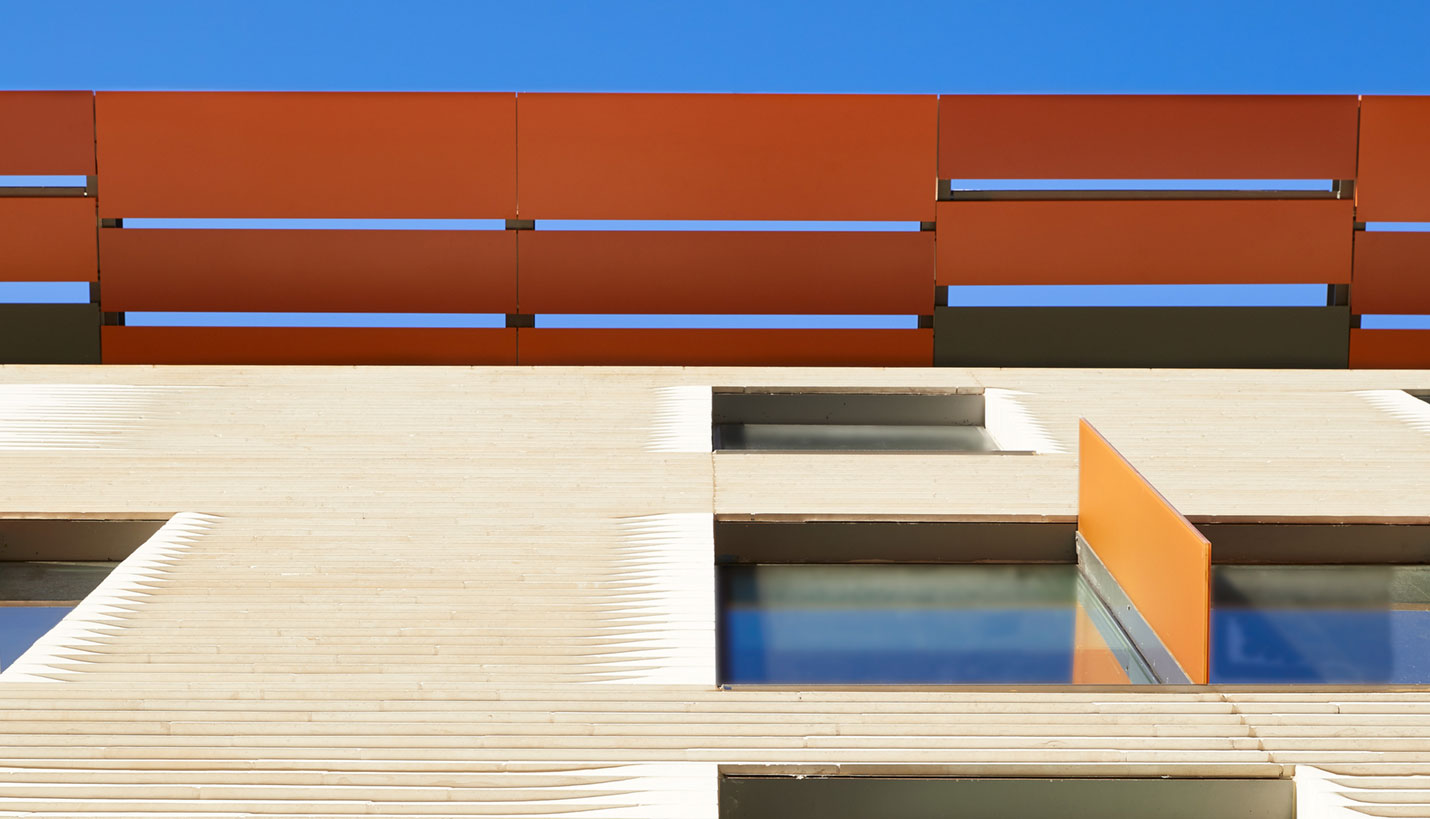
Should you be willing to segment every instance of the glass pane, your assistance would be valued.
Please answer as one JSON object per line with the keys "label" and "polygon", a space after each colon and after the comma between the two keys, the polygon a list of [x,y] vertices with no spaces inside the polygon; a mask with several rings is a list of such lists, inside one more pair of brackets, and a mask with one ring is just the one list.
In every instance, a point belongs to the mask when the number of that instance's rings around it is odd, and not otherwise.
{"label": "glass pane", "polygon": [[718,441],[717,448],[737,450],[873,450],[896,451],[909,450],[995,452],[996,446],[984,427],[967,425],[857,425],[835,424],[719,424],[717,428]]}
{"label": "glass pane", "polygon": [[79,601],[88,595],[118,564],[113,562],[21,561],[17,562],[0,562],[0,601]]}
{"label": "glass pane", "polygon": [[17,606],[0,603],[0,669],[7,668],[37,640],[45,634],[73,609],[68,607],[34,606],[23,605]]}
{"label": "glass pane", "polygon": [[0,561],[0,669],[6,668],[73,609],[73,604],[85,598],[117,566],[116,562],[24,561]]}
{"label": "glass pane", "polygon": [[[1074,681],[1080,607],[1079,576],[1074,565],[855,565],[749,565],[720,567],[722,680],[728,683],[878,684],[1066,683]],[[1118,642],[1115,634],[1100,644],[1104,650]],[[1105,619],[1101,611],[1088,620]]]}
{"label": "glass pane", "polygon": [[1211,683],[1430,684],[1430,566],[1284,566],[1214,566]]}

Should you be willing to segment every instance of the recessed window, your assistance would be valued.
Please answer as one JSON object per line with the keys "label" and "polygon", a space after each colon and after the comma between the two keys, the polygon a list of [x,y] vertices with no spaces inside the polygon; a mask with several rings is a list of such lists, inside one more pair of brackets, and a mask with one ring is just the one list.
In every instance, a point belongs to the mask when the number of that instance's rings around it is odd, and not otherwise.
{"label": "recessed window", "polygon": [[[849,521],[789,522],[721,521],[716,524],[720,610],[720,680],[727,684],[1066,684],[1076,682],[1152,682],[1152,675],[1076,568],[1072,524]],[[1112,664],[1112,669],[1090,668],[1097,660]],[[1115,676],[1092,678],[1105,669]]]}
{"label": "recessed window", "polygon": [[1199,527],[1212,543],[1213,583],[1210,681],[1214,683],[1389,684],[1430,684],[1430,527],[1419,525],[1367,524],[1205,524]]}
{"label": "recessed window", "polygon": [[828,819],[932,819],[952,816],[961,819],[1008,819],[1012,817],[1059,817],[1063,819],[1201,819],[1205,817],[1234,816],[1249,819],[1290,819],[1294,816],[1295,788],[1291,779],[1163,778],[984,778],[925,776],[892,777],[871,775],[823,776],[794,773],[770,775],[787,766],[729,766],[735,770],[762,771],[757,775],[723,773],[719,785],[720,819],[786,819],[795,815]]}
{"label": "recessed window", "polygon": [[745,389],[716,389],[712,397],[713,449],[718,450],[813,451],[895,451],[994,452],[1002,449],[985,424],[985,396],[981,390],[920,392],[864,391],[844,389],[799,389],[749,388]]}
{"label": "recessed window", "polygon": [[1422,401],[1430,403],[1430,391],[1408,391],[1410,395]]}
{"label": "recessed window", "polygon": [[[1178,682],[1158,669],[1158,637],[1138,636],[1138,618],[1084,573],[1090,569],[1078,563],[1073,523],[1021,522],[754,519],[718,518],[715,529],[718,594],[718,679],[729,685],[1026,684],[1108,684]],[[1204,523],[1199,527],[1212,543],[1210,630],[1209,682],[1227,684],[1430,684],[1430,526],[1383,524],[1266,524]]]}
{"label": "recessed window", "polygon": [[9,667],[26,650],[49,631],[102,582],[118,564],[163,525],[161,520],[76,520],[31,518],[27,519],[0,519],[0,670]]}

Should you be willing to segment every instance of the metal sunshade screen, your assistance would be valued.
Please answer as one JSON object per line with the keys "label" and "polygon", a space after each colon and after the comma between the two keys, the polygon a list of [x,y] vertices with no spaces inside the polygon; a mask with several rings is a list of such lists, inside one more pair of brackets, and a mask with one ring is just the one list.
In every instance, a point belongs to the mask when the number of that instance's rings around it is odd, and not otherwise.
{"label": "metal sunshade screen", "polygon": [[103,363],[136,364],[291,364],[393,365],[404,364],[459,365],[514,364],[516,359],[516,331],[507,329],[345,328],[130,327],[112,326],[103,328]]}
{"label": "metal sunshade screen", "polygon": [[101,214],[106,217],[223,218],[507,218],[515,217],[515,95],[466,93],[250,93],[100,92],[97,96],[97,150],[104,172]]}
{"label": "metal sunshade screen", "polygon": [[258,312],[274,311],[500,313],[516,313],[516,237],[513,231],[193,230],[101,230],[100,245],[104,268],[104,310]]}
{"label": "metal sunshade screen", "polygon": [[941,96],[939,104],[939,175],[947,179],[1347,179],[1356,176],[1357,98],[1353,96],[1213,96],[1127,95],[1115,96],[1051,95],[987,96]]}
{"label": "metal sunshade screen", "polygon": [[1346,368],[1350,319],[1349,307],[1118,307],[940,307],[935,310],[935,362],[939,366],[1251,368]]}
{"label": "metal sunshade screen", "polygon": [[87,364],[100,363],[100,316],[97,304],[0,304],[0,364]]}
{"label": "metal sunshade screen", "polygon": [[537,328],[520,330],[520,364],[668,365],[831,366],[930,366],[932,362],[932,330],[802,329],[581,329]]}
{"label": "metal sunshade screen", "polygon": [[1352,309],[1355,314],[1397,314],[1430,313],[1430,233],[1400,232],[1362,232],[1356,235],[1354,285],[1351,289]]}
{"label": "metal sunshade screen", "polygon": [[871,95],[589,94],[537,94],[518,96],[521,216],[534,219],[933,220],[937,100],[936,96]]}
{"label": "metal sunshade screen", "polygon": [[1157,490],[1086,421],[1079,422],[1078,530],[1194,684],[1206,684],[1209,670],[1210,588],[1210,543]]}
{"label": "metal sunshade screen", "polygon": [[942,285],[1341,283],[1350,282],[1354,207],[1349,200],[1299,201],[1045,201],[945,202],[937,205],[938,283]]}
{"label": "metal sunshade screen", "polygon": [[0,175],[95,175],[94,94],[88,91],[18,91],[0,93]]}
{"label": "metal sunshade screen", "polygon": [[97,277],[95,200],[87,197],[0,198],[0,281],[29,282],[95,281]]}
{"label": "metal sunshade screen", "polygon": [[521,307],[527,313],[880,314],[930,315],[934,305],[934,238],[932,232],[556,231],[521,231]]}
{"label": "metal sunshade screen", "polygon": [[1362,221],[1430,221],[1430,97],[1390,97],[1366,96],[1361,103],[1359,158],[1359,175],[1357,184],[1358,218]]}
{"label": "metal sunshade screen", "polygon": [[1350,333],[1350,368],[1409,369],[1430,369],[1430,330],[1400,329],[1352,329]]}

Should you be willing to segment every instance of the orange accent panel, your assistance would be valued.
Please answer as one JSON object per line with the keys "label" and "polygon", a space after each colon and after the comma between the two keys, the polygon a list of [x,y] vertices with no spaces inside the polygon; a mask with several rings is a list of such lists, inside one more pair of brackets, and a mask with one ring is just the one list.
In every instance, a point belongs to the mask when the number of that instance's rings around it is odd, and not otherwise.
{"label": "orange accent panel", "polygon": [[0,175],[95,175],[94,94],[88,91],[0,91]]}
{"label": "orange accent panel", "polygon": [[1342,283],[1350,282],[1354,213],[1351,200],[1276,201],[1037,201],[945,202],[938,205],[938,284],[943,285]]}
{"label": "orange accent panel", "polygon": [[1430,313],[1430,233],[1361,232],[1356,235],[1354,285],[1351,290],[1353,314]]}
{"label": "orange accent panel", "polygon": [[130,327],[108,326],[101,328],[102,361],[107,364],[219,364],[468,365],[515,364],[516,355],[515,329],[343,328]]}
{"label": "orange accent panel", "polygon": [[1352,369],[1430,369],[1430,330],[1404,329],[1351,329],[1350,334],[1349,365]]}
{"label": "orange accent panel", "polygon": [[591,329],[537,328],[520,330],[520,364],[615,365],[793,365],[820,366],[932,366],[933,330],[819,329]]}
{"label": "orange accent panel", "polygon": [[97,277],[95,200],[88,198],[0,198],[0,281],[95,281]]}
{"label": "orange accent panel", "polygon": [[1131,682],[1125,670],[1081,605],[1077,605],[1075,616],[1073,666],[1072,679],[1073,684],[1127,684]]}
{"label": "orange accent panel", "polygon": [[791,220],[931,220],[935,198],[936,102],[935,96],[776,94],[536,94],[519,95],[519,156],[522,218],[544,219],[768,219]]}
{"label": "orange accent panel", "polygon": [[516,312],[516,232],[512,231],[197,230],[105,229],[99,233],[104,270],[103,306],[105,310],[408,312]]}
{"label": "orange accent panel", "polygon": [[692,313],[933,314],[934,238],[932,232],[732,232],[540,231],[520,232],[522,310],[529,313]]}
{"label": "orange accent panel", "polygon": [[940,97],[939,175],[948,179],[1168,179],[1191,178],[1230,179],[1352,179],[1356,174],[1357,102],[1356,96],[1146,95],[1027,95],[1005,96],[962,95]]}
{"label": "orange accent panel", "polygon": [[1430,221],[1430,96],[1366,96],[1361,103],[1359,172],[1356,192],[1360,221]]}
{"label": "orange accent panel", "polygon": [[97,101],[99,165],[104,168],[101,213],[105,217],[238,218],[506,218],[515,216],[515,98],[514,94],[440,93],[276,93],[98,92]]}
{"label": "orange accent panel", "polygon": [[1205,685],[1209,677],[1210,543],[1086,421],[1079,422],[1079,507],[1078,530],[1193,682]]}

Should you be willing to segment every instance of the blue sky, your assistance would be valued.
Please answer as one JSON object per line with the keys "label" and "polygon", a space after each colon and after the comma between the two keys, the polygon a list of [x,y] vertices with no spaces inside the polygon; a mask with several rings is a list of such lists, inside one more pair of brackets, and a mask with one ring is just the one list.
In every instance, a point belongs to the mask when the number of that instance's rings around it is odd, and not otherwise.
{"label": "blue sky", "polygon": [[[1050,0],[946,0],[942,2],[546,2],[339,2],[198,0],[107,4],[69,0],[0,0],[0,87],[15,89],[115,89],[921,92],[1050,92],[1395,93],[1430,94],[1430,2],[1223,2],[1054,2]],[[1224,303],[1307,303],[1312,289],[1224,290]],[[1206,297],[1204,293],[1105,291],[1096,298],[1171,300]],[[1060,293],[1046,289],[1039,298],[1059,303]]]}
{"label": "blue sky", "polygon": [[145,89],[302,89],[897,92],[1247,92],[1430,93],[1430,64],[1425,55],[1430,5],[1422,0],[1353,3],[1316,0],[1180,0],[1089,2],[1042,0],[944,0],[940,2],[580,2],[405,2],[272,0],[97,3],[87,0],[0,1],[0,82],[11,88]]}

